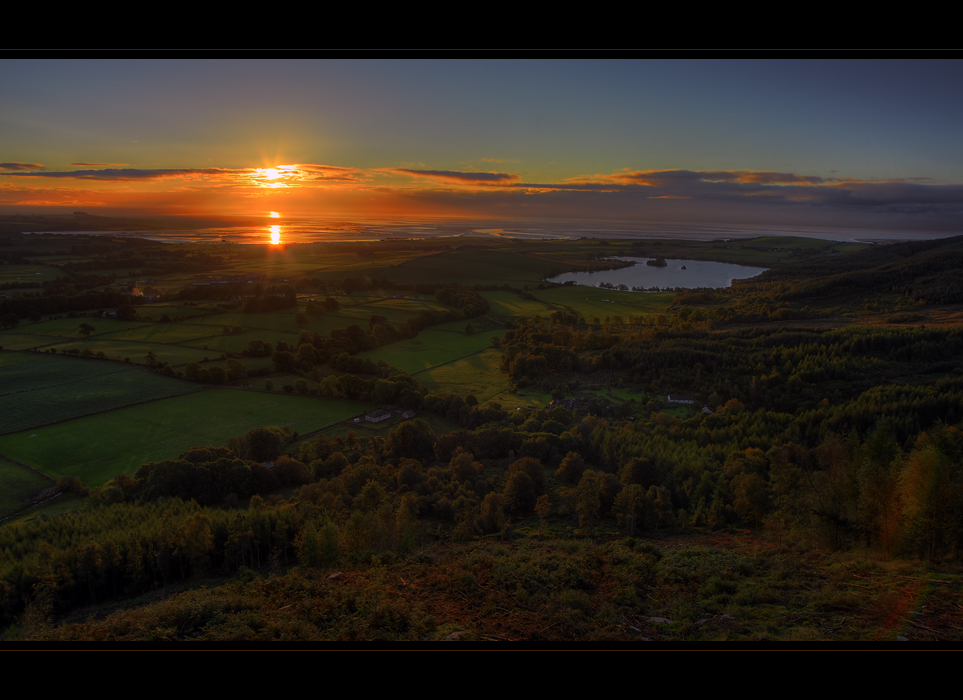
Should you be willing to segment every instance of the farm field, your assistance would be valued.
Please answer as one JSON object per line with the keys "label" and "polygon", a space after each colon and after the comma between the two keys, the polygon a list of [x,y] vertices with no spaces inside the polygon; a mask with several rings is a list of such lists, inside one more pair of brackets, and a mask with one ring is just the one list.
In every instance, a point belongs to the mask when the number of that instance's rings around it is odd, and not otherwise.
{"label": "farm field", "polygon": [[224,445],[230,437],[238,437],[252,429],[272,425],[290,427],[292,431],[307,432],[373,409],[371,405],[355,402],[229,389],[211,389],[63,422],[53,425],[0,437],[0,453],[35,467],[54,477],[67,475],[80,477],[85,486],[98,486],[122,472],[132,474],[142,463],[174,458],[190,447],[201,445]]}
{"label": "farm field", "polygon": [[218,353],[199,349],[195,350],[190,347],[135,341],[89,340],[47,345],[43,348],[54,347],[60,354],[71,349],[77,349],[82,352],[88,349],[95,353],[102,351],[108,359],[127,358],[133,363],[140,364],[147,364],[146,355],[153,350],[157,360],[166,362],[175,366],[194,361],[201,361],[206,356],[214,359]]}
{"label": "farm field", "polygon": [[357,354],[360,359],[370,359],[375,362],[381,360],[408,373],[412,374],[484,349],[491,345],[490,334],[480,333],[469,335],[441,330],[434,330],[437,326],[429,330],[423,330],[416,337],[388,345],[369,352]]}
{"label": "farm field", "polygon": [[[101,365],[113,371],[59,385],[55,385],[5,396],[0,403],[0,433],[10,433],[31,427],[69,419],[142,401],[164,398],[198,390],[196,384],[147,372],[136,368],[131,368],[89,360],[87,364]],[[81,359],[77,364],[86,364]]]}
{"label": "farm field", "polygon": [[[95,327],[94,335],[120,331],[142,325],[136,322],[122,321],[115,319],[99,317],[94,318],[90,317],[45,319],[38,322],[22,321],[12,333],[28,333],[54,337],[81,338],[80,326],[85,323]],[[0,345],[4,336],[12,331],[2,331],[0,335]]]}
{"label": "farm field", "polygon": [[[197,306],[184,306],[184,304],[164,303],[152,303],[138,307],[138,314],[142,316],[151,316],[156,322],[165,314],[172,320],[191,319],[202,314],[216,313],[223,310],[212,304],[201,304]],[[204,317],[195,319],[199,323],[205,323]],[[149,286],[158,286],[153,284]]]}
{"label": "farm field", "polygon": [[[266,313],[246,313],[242,311],[234,311],[216,314],[204,317],[202,323],[219,328],[225,326],[239,326],[246,330],[263,330],[298,334],[300,328],[297,324],[295,318],[298,312],[294,307]],[[314,322],[313,318],[309,316],[309,321]]]}
{"label": "farm field", "polygon": [[166,343],[184,343],[188,341],[222,334],[223,328],[213,325],[205,325],[201,323],[156,323],[152,324],[142,324],[120,331],[96,335],[97,339],[112,340],[129,340],[143,342]]}
{"label": "farm field", "polygon": [[45,265],[35,264],[19,264],[17,265],[0,265],[0,284],[4,284],[18,282],[29,282],[42,283],[46,281],[53,281],[62,273],[56,268]]}
{"label": "farm field", "polygon": [[0,348],[7,350],[25,350],[59,341],[58,338],[51,336],[33,335],[20,333],[5,333],[0,335]]}
{"label": "farm field", "polygon": [[481,402],[491,399],[508,389],[508,375],[499,370],[504,352],[491,347],[476,354],[419,373],[416,378],[430,392],[438,395],[455,394],[463,396],[469,394],[474,395]]}
{"label": "farm field", "polygon": [[490,304],[489,315],[498,318],[508,318],[521,316],[526,317],[549,314],[560,309],[557,305],[545,302],[525,299],[512,292],[500,291],[488,291],[480,293]]}
{"label": "farm field", "polygon": [[509,376],[500,370],[503,355],[503,351],[491,347],[478,353],[422,372],[416,375],[419,382],[431,393],[441,396],[449,394],[465,395],[471,394],[481,403],[491,400],[497,402],[504,408],[510,411],[520,407],[546,407],[552,400],[552,395],[528,388],[520,394],[509,393]]}
{"label": "farm field", "polygon": [[266,341],[275,345],[279,339],[289,343],[296,343],[298,338],[297,334],[277,331],[253,330],[235,335],[225,335],[221,333],[212,337],[206,337],[183,343],[198,348],[208,347],[205,352],[212,353],[230,352],[238,354],[247,349],[250,342],[255,340]]}
{"label": "farm field", "polygon": [[508,284],[512,286],[531,285],[537,284],[553,271],[562,272],[574,269],[573,265],[534,258],[522,257],[514,253],[490,250],[460,250],[407,261],[382,273],[386,278],[409,283],[416,283],[429,280],[437,282],[456,282],[467,285],[480,284]]}
{"label": "farm field", "polygon": [[[392,297],[389,293],[384,296],[375,296],[369,297],[360,304],[359,308],[370,307],[378,309],[373,313],[378,313],[394,321],[391,315],[392,311],[398,314],[397,319],[402,320],[423,310],[439,311],[450,308],[435,300],[429,295],[425,296],[416,294],[405,296]],[[354,300],[345,303],[346,307]]]}
{"label": "farm field", "polygon": [[603,321],[606,316],[620,315],[624,317],[667,312],[675,295],[671,292],[663,293],[627,292],[583,286],[557,286],[550,289],[532,291],[538,300],[571,308],[589,322],[596,317]]}
{"label": "farm field", "polygon": [[46,388],[118,371],[117,365],[43,353],[1,353],[0,358],[0,397],[22,391]]}
{"label": "farm field", "polygon": [[[335,328],[342,328],[352,324],[366,325],[372,315],[382,315],[394,324],[399,324],[417,313],[419,309],[413,305],[409,308],[401,308],[400,304],[393,303],[401,300],[382,299],[376,299],[363,303],[342,305],[336,312],[327,314],[319,319],[323,322],[327,319],[333,319]],[[432,310],[445,308],[437,303],[430,306],[420,307]],[[341,326],[336,325],[341,318]]]}
{"label": "farm field", "polygon": [[0,457],[0,518],[23,509],[29,505],[26,498],[53,485],[53,483],[39,474],[11,461]]}

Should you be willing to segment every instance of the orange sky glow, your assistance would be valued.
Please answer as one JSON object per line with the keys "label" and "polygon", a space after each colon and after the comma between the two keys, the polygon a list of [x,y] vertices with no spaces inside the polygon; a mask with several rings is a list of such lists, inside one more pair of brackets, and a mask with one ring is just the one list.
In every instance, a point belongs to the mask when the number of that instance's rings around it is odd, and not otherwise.
{"label": "orange sky glow", "polygon": [[703,60],[480,60],[386,61],[56,60],[10,59],[0,73],[0,206],[20,214],[41,206],[103,213],[276,218],[472,217],[808,225],[956,231],[963,227],[963,144],[958,85],[963,72],[961,61]]}

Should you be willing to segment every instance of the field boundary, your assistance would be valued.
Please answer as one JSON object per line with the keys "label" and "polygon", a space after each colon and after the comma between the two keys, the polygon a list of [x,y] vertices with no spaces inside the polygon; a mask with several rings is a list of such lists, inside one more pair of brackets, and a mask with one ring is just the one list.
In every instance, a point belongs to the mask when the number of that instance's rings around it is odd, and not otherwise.
{"label": "field boundary", "polygon": [[56,481],[54,478],[38,469],[20,461],[7,455],[0,453],[0,457],[30,470],[47,479],[52,482]]}
{"label": "field boundary", "polygon": [[490,346],[447,361],[415,372],[409,373],[410,376],[435,369],[440,367],[480,353],[490,349],[497,349]]}
{"label": "field boundary", "polygon": [[0,432],[0,436],[13,434],[42,428],[63,423],[68,421],[132,407],[157,401],[183,396],[201,391],[208,391],[215,387],[199,387],[179,394],[175,394],[168,396],[147,399],[118,406],[89,412],[61,420],[53,421],[12,431]]}
{"label": "field boundary", "polygon": [[0,398],[8,396],[13,396],[17,394],[43,390],[60,387],[78,382],[85,381],[124,372],[135,368],[131,366],[131,368],[112,371],[73,380],[59,384],[39,387],[31,389],[26,389],[20,390],[6,394],[0,394]]}

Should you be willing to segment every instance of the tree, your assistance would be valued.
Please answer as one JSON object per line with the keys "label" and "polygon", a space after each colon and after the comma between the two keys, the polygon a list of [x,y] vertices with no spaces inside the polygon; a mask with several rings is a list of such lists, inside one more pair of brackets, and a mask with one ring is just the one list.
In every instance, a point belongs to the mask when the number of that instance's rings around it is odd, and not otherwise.
{"label": "tree", "polygon": [[531,513],[537,502],[537,496],[534,482],[524,470],[512,471],[508,476],[502,493],[506,507],[514,514],[523,516]]}
{"label": "tree", "polygon": [[416,418],[402,423],[390,432],[386,441],[387,455],[390,459],[399,460],[406,457],[425,462],[432,462],[435,458],[434,446],[435,436],[429,425],[420,419]]}
{"label": "tree", "polygon": [[586,470],[583,475],[576,489],[576,510],[578,515],[580,527],[586,528],[591,527],[599,515],[601,508],[601,499],[597,474],[592,470]]}
{"label": "tree", "polygon": [[273,461],[280,455],[284,444],[278,429],[262,428],[249,431],[245,436],[245,440],[249,447],[253,459],[258,462]]}
{"label": "tree", "polygon": [[292,353],[285,351],[275,351],[272,356],[272,362],[276,370],[276,371],[289,373],[295,370],[297,363],[297,359]]}
{"label": "tree", "polygon": [[247,377],[247,369],[245,365],[239,361],[233,358],[228,358],[225,363],[225,368],[227,375],[228,381],[235,381],[243,379]]}
{"label": "tree", "polygon": [[[197,362],[189,362],[184,369],[184,377],[190,381],[200,381],[202,366]],[[152,357],[152,353],[150,353],[148,357]]]}
{"label": "tree", "polygon": [[452,476],[461,481],[474,481],[482,472],[484,468],[482,464],[476,461],[473,454],[465,451],[459,446],[451,459],[449,466]]}
{"label": "tree", "polygon": [[470,323],[468,323],[465,328],[465,331],[466,335],[472,335],[475,331],[473,325]]}
{"label": "tree", "polygon": [[119,306],[116,311],[117,317],[120,320],[127,321],[136,319],[136,312],[129,302]]}
{"label": "tree", "polygon": [[571,483],[577,483],[581,478],[584,471],[584,460],[580,454],[576,452],[568,452],[565,458],[561,461],[560,465],[555,474],[556,478]]}
{"label": "tree", "polygon": [[620,525],[626,528],[628,536],[634,536],[637,524],[641,523],[644,527],[646,511],[646,499],[642,486],[637,483],[631,483],[622,490],[616,498],[613,509],[616,514]]}
{"label": "tree", "polygon": [[551,511],[551,507],[548,494],[544,494],[537,499],[535,509],[536,514],[539,516],[539,538],[541,539],[544,529],[546,520]]}
{"label": "tree", "polygon": [[80,334],[86,337],[88,337],[95,332],[95,328],[91,325],[87,323],[80,324]]}
{"label": "tree", "polygon": [[303,313],[297,313],[295,319],[297,325],[301,327],[308,325],[308,320],[307,316]]}

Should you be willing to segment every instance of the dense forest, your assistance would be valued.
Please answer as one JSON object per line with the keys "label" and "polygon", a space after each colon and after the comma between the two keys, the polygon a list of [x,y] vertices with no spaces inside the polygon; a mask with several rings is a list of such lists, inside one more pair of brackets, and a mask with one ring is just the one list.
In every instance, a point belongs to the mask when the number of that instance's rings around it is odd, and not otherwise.
{"label": "dense forest", "polygon": [[[385,362],[355,357],[445,323],[481,320],[490,313],[484,285],[436,284],[416,287],[450,311],[422,311],[399,324],[377,315],[322,336],[302,329],[296,342],[251,341],[245,356],[271,358],[273,370],[299,376],[297,393],[391,405],[444,419],[452,429],[439,433],[418,417],[379,434],[347,431],[302,437],[283,427],[265,425],[218,446],[202,445],[89,489],[77,479],[61,479],[57,488],[87,496],[82,512],[0,526],[0,621],[9,639],[330,639],[437,640],[449,633],[428,599],[436,595],[516,609],[533,618],[513,632],[465,632],[470,639],[637,639],[646,632],[640,621],[679,617],[685,638],[697,638],[739,605],[789,603],[788,585],[818,576],[806,552],[861,552],[860,577],[873,568],[866,560],[919,562],[949,568],[952,594],[959,596],[963,519],[963,324],[920,322],[926,312],[957,313],[963,238],[888,245],[779,267],[726,289],[681,291],[660,314],[585,316],[571,309],[514,318],[492,345],[501,352],[500,376],[513,394],[537,390],[552,395],[550,406],[515,410],[468,395],[433,393],[415,377]],[[69,311],[95,301],[79,270],[67,270],[74,294],[6,300],[0,315]],[[323,290],[415,289],[414,285],[368,277],[329,281],[306,279],[301,287],[322,291],[304,310],[321,317],[338,306]],[[678,549],[671,538],[729,536],[744,532],[767,543],[767,553]],[[242,363],[227,358],[223,368],[188,364],[178,372],[159,364],[153,370],[200,383],[231,383],[248,377]],[[245,302],[251,314],[297,305],[297,283],[261,289]],[[838,587],[805,600],[824,614],[847,615],[864,605]],[[138,603],[98,621],[70,618],[76,612],[125,598]],[[390,599],[391,579],[416,576],[422,591],[405,605]],[[845,304],[870,322],[837,323]],[[503,291],[538,300],[540,291],[506,284]],[[939,638],[960,639],[957,612]],[[159,590],[184,591],[160,605],[149,595]],[[671,405],[659,396],[684,396],[692,406]],[[299,618],[279,612],[287,603],[303,611]],[[331,575],[348,576],[351,586],[335,587]],[[270,600],[271,613],[254,606],[258,597]],[[50,290],[69,294],[66,280]]]}

